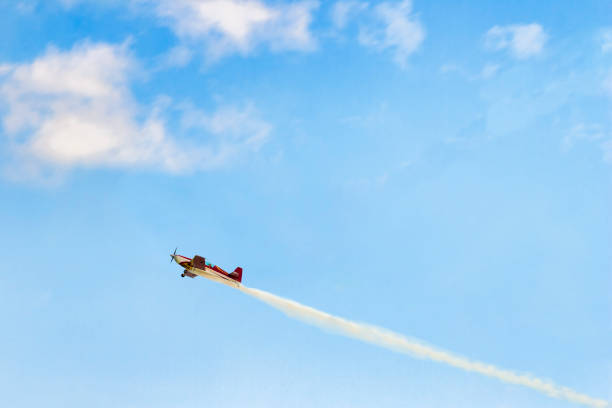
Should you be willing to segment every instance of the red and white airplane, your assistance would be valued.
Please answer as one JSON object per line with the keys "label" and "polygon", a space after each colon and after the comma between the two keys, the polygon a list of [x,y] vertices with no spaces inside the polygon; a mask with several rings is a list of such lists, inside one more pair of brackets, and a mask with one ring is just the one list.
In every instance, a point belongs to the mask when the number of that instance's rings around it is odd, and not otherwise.
{"label": "red and white airplane", "polygon": [[174,253],[170,255],[172,259],[184,269],[181,277],[187,276],[191,278],[199,276],[237,288],[241,287],[242,275],[242,267],[237,267],[231,274],[221,268],[206,261],[205,258],[198,255],[195,255],[193,259],[177,254],[175,249]]}

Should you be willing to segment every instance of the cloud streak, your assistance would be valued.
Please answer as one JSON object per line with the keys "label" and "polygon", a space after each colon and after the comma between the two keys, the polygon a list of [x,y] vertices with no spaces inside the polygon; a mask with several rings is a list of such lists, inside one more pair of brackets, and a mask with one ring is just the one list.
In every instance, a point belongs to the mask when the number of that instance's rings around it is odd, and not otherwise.
{"label": "cloud streak", "polygon": [[495,50],[509,50],[512,56],[518,59],[525,59],[537,55],[541,53],[548,37],[541,25],[534,23],[521,25],[519,24],[503,26],[494,26],[485,34],[485,43],[488,48]]}
{"label": "cloud streak", "polygon": [[566,400],[572,402],[598,408],[608,407],[608,402],[579,393],[569,388],[560,386],[527,374],[520,374],[488,364],[468,359],[436,348],[408,338],[399,334],[374,326],[355,322],[332,315],[288,299],[283,298],[261,290],[242,286],[240,290],[249,295],[260,300],[277,309],[290,317],[329,331],[372,344],[397,352],[408,354],[418,358],[427,359],[452,366],[469,372],[473,372],[497,379],[503,382],[527,387],[552,397]]}

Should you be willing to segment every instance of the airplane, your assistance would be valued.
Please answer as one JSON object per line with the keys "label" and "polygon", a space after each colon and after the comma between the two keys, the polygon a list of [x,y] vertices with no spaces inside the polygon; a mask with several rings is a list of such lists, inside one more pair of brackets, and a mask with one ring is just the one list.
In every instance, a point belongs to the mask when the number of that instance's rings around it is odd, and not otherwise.
{"label": "airplane", "polygon": [[176,254],[176,248],[174,252],[171,256],[171,262],[174,261],[185,269],[184,270],[180,277],[186,277],[194,278],[197,276],[201,276],[205,278],[237,288],[241,287],[242,277],[242,267],[237,267],[231,274],[221,268],[206,261],[206,259],[196,254],[193,259],[180,255]]}

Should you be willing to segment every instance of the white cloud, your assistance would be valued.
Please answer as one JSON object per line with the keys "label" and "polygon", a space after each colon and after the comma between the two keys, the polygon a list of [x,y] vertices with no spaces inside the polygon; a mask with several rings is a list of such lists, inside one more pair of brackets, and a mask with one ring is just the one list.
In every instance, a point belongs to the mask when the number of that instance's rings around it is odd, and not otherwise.
{"label": "white cloud", "polygon": [[4,75],[10,72],[12,69],[13,68],[11,64],[0,64],[0,76]]}
{"label": "white cloud", "polygon": [[392,3],[386,2],[378,4],[374,9],[374,23],[362,26],[359,35],[359,41],[362,45],[372,47],[379,50],[393,49],[394,53],[394,60],[402,67],[406,66],[408,57],[416,51],[425,38],[425,31],[419,20],[411,13],[412,9],[411,1],[405,0],[398,3]]}
{"label": "white cloud", "polygon": [[603,30],[602,30],[600,34],[601,48],[602,52],[606,53],[612,51],[612,28],[607,28]]}
{"label": "white cloud", "polygon": [[[62,6],[67,9],[71,9],[79,6],[85,4],[90,4],[98,6],[109,6],[124,5],[131,0],[50,0],[57,2]],[[36,2],[40,0],[28,0]],[[138,0],[136,1],[142,1]]]}
{"label": "white cloud", "polygon": [[181,126],[185,132],[193,131],[198,132],[204,131],[210,134],[218,136],[218,142],[215,148],[215,153],[210,155],[208,166],[213,167],[221,166],[232,160],[244,150],[257,151],[266,141],[271,130],[271,125],[258,118],[254,106],[250,104],[243,108],[229,107],[224,107],[211,114],[190,106],[182,107]]}
{"label": "white cloud", "polygon": [[610,70],[604,79],[602,84],[603,86],[604,91],[606,91],[612,98],[612,70]]}
{"label": "white cloud", "polygon": [[463,74],[463,69],[460,65],[450,62],[452,63],[446,63],[440,66],[439,71],[439,72],[443,74],[458,73]]}
{"label": "white cloud", "polygon": [[582,142],[588,142],[599,147],[603,155],[603,162],[612,163],[612,139],[609,127],[598,123],[578,123],[572,127],[562,140],[562,148],[564,151],[568,151],[573,148],[575,144]]}
{"label": "white cloud", "polygon": [[193,51],[189,48],[183,45],[177,45],[171,49],[159,58],[159,64],[158,68],[160,69],[176,67],[183,67],[187,65],[192,60],[193,56]]}
{"label": "white cloud", "polygon": [[59,0],[59,3],[63,5],[64,7],[69,8],[73,7],[77,4],[83,1],[81,0]]}
{"label": "white cloud", "polygon": [[[41,56],[32,62],[13,66],[0,80],[0,98],[3,102],[2,122],[7,141],[15,154],[15,160],[38,175],[55,170],[67,170],[75,167],[148,168],[171,172],[211,168],[226,164],[226,151],[236,152],[256,150],[268,135],[269,125],[257,119],[253,108],[243,109],[223,109],[211,115],[203,128],[207,133],[200,132],[198,140],[182,133],[180,139],[169,134],[162,114],[170,102],[162,97],[155,106],[147,108],[138,104],[129,90],[129,77],[135,70],[136,63],[129,55],[126,45],[82,43],[65,52],[50,48]],[[223,120],[231,122],[233,126],[223,126]]]}
{"label": "white cloud", "polygon": [[602,143],[602,149],[604,153],[604,161],[609,162],[607,163],[612,163],[612,140],[605,141],[607,142]]}
{"label": "white cloud", "polygon": [[498,71],[500,67],[498,64],[496,64],[488,63],[484,65],[480,74],[480,77],[484,79],[488,79],[494,76]]}
{"label": "white cloud", "polygon": [[308,0],[285,4],[269,5],[259,0],[134,0],[152,7],[156,15],[182,39],[190,42],[195,46],[204,46],[208,57],[214,60],[229,54],[236,53],[246,55],[252,52],[257,46],[266,45],[273,51],[290,50],[308,51],[316,48],[316,42],[310,31],[310,26],[313,11],[318,7],[318,2]]}
{"label": "white cloud", "polygon": [[492,27],[485,35],[485,43],[487,47],[496,50],[501,50],[508,49],[515,58],[523,59],[540,54],[547,40],[548,36],[544,31],[541,25],[533,23],[531,24],[519,25],[497,26]]}
{"label": "white cloud", "polygon": [[[607,163],[612,163],[612,139],[609,139],[600,144],[604,155],[604,161],[609,162]],[[607,75],[603,82],[603,88],[605,92],[607,92],[610,97],[612,97],[612,70],[610,70]],[[609,51],[602,46],[602,50],[605,52]],[[610,33],[612,37],[612,30]]]}
{"label": "white cloud", "polygon": [[604,139],[606,135],[604,128],[599,124],[578,123],[572,127],[568,133],[564,137],[562,141],[562,146],[564,150],[568,150],[572,148],[576,141],[583,140],[592,142]]}
{"label": "white cloud", "polygon": [[461,65],[451,62],[449,62],[440,66],[439,71],[441,74],[446,75],[454,74],[459,76],[466,80],[470,81],[487,80],[492,78],[499,73],[500,65],[492,63],[487,63],[476,73],[472,72],[467,68]]}
{"label": "white cloud", "polygon": [[335,3],[331,10],[331,14],[332,22],[335,28],[340,30],[346,27],[350,19],[355,15],[364,10],[368,7],[367,3],[354,0],[342,0]]}
{"label": "white cloud", "polygon": [[37,7],[37,2],[33,0],[21,0],[21,1],[16,2],[15,7],[18,12],[22,14],[30,14],[30,13],[34,12]]}

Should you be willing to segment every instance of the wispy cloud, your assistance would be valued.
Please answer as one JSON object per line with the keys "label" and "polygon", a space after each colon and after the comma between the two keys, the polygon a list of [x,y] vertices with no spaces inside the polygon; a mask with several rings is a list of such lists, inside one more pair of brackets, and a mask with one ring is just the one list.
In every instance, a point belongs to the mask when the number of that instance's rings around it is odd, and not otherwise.
{"label": "wispy cloud", "polygon": [[487,79],[492,78],[498,71],[500,67],[499,64],[498,64],[489,63],[485,64],[481,71],[480,75],[480,78]]}
{"label": "wispy cloud", "polygon": [[419,48],[425,37],[425,30],[418,18],[412,12],[412,2],[407,0],[397,3],[385,2],[381,3],[374,7],[373,12],[373,20],[368,24],[363,24],[360,29],[359,36],[359,41],[362,45],[376,49],[381,51],[386,50],[392,50],[394,54],[394,59],[401,67],[406,67],[408,58]]}
{"label": "wispy cloud", "polygon": [[548,37],[540,24],[532,23],[533,24],[498,26],[494,26],[485,34],[485,45],[489,48],[495,50],[508,50],[512,56],[518,59],[525,59],[537,55],[541,53]]}
{"label": "wispy cloud", "polygon": [[606,133],[602,125],[598,124],[594,124],[578,123],[572,127],[563,139],[562,144],[564,150],[568,150],[573,147],[576,141],[581,140],[595,142],[604,139],[606,135]]}
{"label": "wispy cloud", "polygon": [[307,0],[286,4],[271,4],[258,0],[132,0],[137,4],[150,8],[161,23],[167,26],[190,47],[202,48],[209,60],[213,61],[231,54],[249,55],[259,46],[266,46],[273,51],[295,50],[300,51],[308,51],[316,48],[316,41],[310,30],[310,25],[313,18],[312,13],[318,8],[318,2]]}
{"label": "wispy cloud", "polygon": [[336,2],[333,6],[331,10],[331,17],[334,28],[340,30],[345,28],[351,19],[359,13],[365,10],[369,6],[368,3],[355,0],[342,0]]}
{"label": "wispy cloud", "polygon": [[[0,77],[0,95],[3,101],[2,122],[7,141],[15,154],[15,162],[23,165],[12,168],[26,176],[43,177],[54,171],[71,169],[76,167],[147,168],[170,172],[178,172],[216,167],[227,163],[227,152],[235,153],[258,148],[269,132],[270,126],[257,118],[252,107],[245,110],[224,108],[207,116],[200,128],[205,131],[198,139],[185,134],[170,135],[164,117],[169,104],[168,98],[162,98],[150,108],[136,103],[129,87],[130,78],[137,69],[137,63],[130,57],[127,44],[118,45],[84,42],[67,51],[50,48],[41,56],[30,63],[7,65],[5,76]],[[32,174],[23,174],[25,168]]]}
{"label": "wispy cloud", "polygon": [[602,143],[602,148],[604,155],[604,160],[608,163],[612,163],[612,140],[605,141],[607,142]]}
{"label": "wispy cloud", "polygon": [[[214,63],[225,57],[232,55],[251,56],[263,50],[274,52],[310,52],[319,48],[317,36],[326,35],[336,37],[352,23],[358,27],[357,41],[363,46],[382,52],[391,52],[396,63],[405,68],[410,56],[419,49],[426,36],[424,27],[417,14],[413,12],[412,1],[408,0],[373,3],[357,0],[338,0],[330,8],[331,27],[321,30],[312,27],[320,2],[316,0],[300,0],[289,2],[281,2],[269,0],[127,0],[123,3],[129,7],[130,12],[153,17],[159,25],[168,27],[178,39],[178,44],[158,58],[158,69],[186,66],[197,54],[204,54],[206,63]],[[57,0],[68,9],[84,2],[94,2],[94,0]],[[104,4],[122,5],[118,0],[103,0]]]}
{"label": "wispy cloud", "polygon": [[15,7],[15,8],[19,13],[24,14],[29,14],[35,11],[37,6],[37,2],[33,0],[23,0],[16,2]]}
{"label": "wispy cloud", "polygon": [[440,66],[439,71],[441,74],[446,75],[454,74],[465,79],[469,81],[483,80],[487,80],[492,78],[497,75],[500,69],[500,65],[493,63],[486,63],[479,71],[475,72],[470,72],[469,69],[460,64],[450,62],[444,64]]}
{"label": "wispy cloud", "polygon": [[192,60],[193,54],[192,49],[186,46],[182,45],[177,45],[169,50],[158,58],[158,69],[163,69],[176,67],[178,68],[186,66]]}
{"label": "wispy cloud", "polygon": [[603,89],[611,98],[612,96],[612,69],[608,71],[608,72],[602,83]]}
{"label": "wispy cloud", "polygon": [[206,112],[191,105],[181,106],[181,124],[182,132],[187,133],[191,132],[208,134],[217,137],[214,150],[208,147],[209,152],[205,168],[213,168],[227,164],[245,151],[256,152],[267,140],[272,128],[270,124],[260,118],[253,104],[240,107],[232,106],[224,106],[213,112]]}
{"label": "wispy cloud", "polygon": [[607,29],[603,29],[600,33],[599,40],[600,38],[601,48],[602,52],[606,53],[612,51],[612,28],[605,28]]}
{"label": "wispy cloud", "polygon": [[4,75],[11,72],[10,71],[14,68],[13,67],[11,64],[6,64],[6,63],[4,64],[0,64],[0,76]]}

